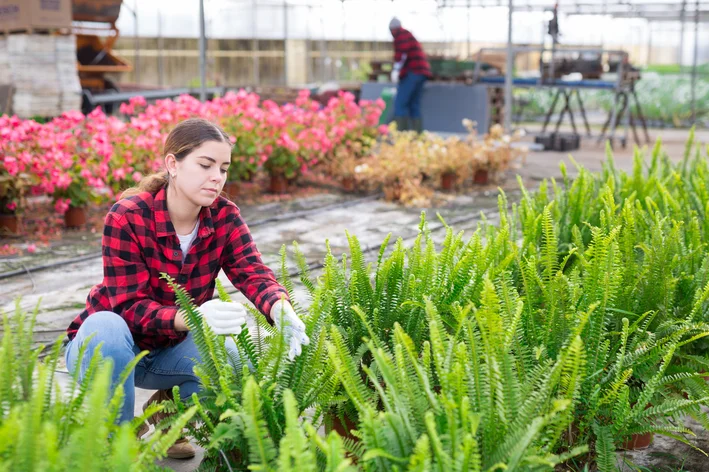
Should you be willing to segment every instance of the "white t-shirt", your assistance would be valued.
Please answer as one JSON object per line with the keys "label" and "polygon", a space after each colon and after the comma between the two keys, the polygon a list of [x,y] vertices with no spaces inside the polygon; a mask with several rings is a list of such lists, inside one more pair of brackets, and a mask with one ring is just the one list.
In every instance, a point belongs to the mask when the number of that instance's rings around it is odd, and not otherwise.
{"label": "white t-shirt", "polygon": [[180,244],[182,252],[182,258],[184,263],[187,254],[198,232],[199,226],[199,221],[195,226],[195,227],[189,235],[183,235],[177,234]]}

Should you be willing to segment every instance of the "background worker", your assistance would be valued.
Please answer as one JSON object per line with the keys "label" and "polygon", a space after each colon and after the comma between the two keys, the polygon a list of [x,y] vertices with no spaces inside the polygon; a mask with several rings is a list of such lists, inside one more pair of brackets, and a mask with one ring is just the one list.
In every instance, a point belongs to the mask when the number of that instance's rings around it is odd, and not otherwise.
{"label": "background worker", "polygon": [[423,128],[422,124],[421,103],[425,81],[431,77],[430,66],[421,45],[411,32],[403,28],[399,19],[393,18],[388,26],[394,39],[394,66],[392,72],[392,81],[397,84],[397,92],[394,105],[394,119],[399,130],[413,130],[421,133]]}

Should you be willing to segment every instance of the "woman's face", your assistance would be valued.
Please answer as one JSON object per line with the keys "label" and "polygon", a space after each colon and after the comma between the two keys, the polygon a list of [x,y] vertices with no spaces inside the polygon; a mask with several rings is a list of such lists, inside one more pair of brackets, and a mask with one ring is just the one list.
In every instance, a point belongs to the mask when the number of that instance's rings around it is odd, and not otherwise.
{"label": "woman's face", "polygon": [[[231,145],[223,142],[209,141],[196,148],[181,161],[174,160],[174,177],[171,183],[180,195],[185,197],[188,201],[198,206],[210,206],[220,194],[225,183],[231,158]],[[170,170],[170,162],[167,169]]]}

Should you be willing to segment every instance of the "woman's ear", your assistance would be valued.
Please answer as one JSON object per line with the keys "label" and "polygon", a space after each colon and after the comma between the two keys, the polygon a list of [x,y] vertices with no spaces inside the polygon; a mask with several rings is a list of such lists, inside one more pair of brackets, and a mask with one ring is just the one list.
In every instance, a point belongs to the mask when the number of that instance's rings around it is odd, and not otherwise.
{"label": "woman's ear", "polygon": [[165,157],[165,167],[169,175],[170,175],[174,177],[175,175],[177,170],[176,165],[177,163],[176,158],[174,154],[167,154]]}

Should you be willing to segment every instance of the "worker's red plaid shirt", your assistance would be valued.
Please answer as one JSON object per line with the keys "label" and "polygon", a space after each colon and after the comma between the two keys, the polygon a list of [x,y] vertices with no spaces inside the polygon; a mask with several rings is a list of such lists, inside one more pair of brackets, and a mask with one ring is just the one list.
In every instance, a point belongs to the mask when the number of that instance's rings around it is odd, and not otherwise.
{"label": "worker's red plaid shirt", "polygon": [[432,76],[429,63],[421,46],[411,32],[403,28],[399,28],[396,32],[394,38],[395,62],[399,62],[403,54],[407,54],[407,58],[399,75],[400,79],[404,77],[409,73],[419,74],[431,78]]}
{"label": "worker's red plaid shirt", "polygon": [[272,271],[264,264],[236,205],[220,196],[211,207],[204,207],[199,214],[199,230],[183,264],[181,247],[167,210],[165,188],[153,195],[147,192],[118,201],[106,216],[102,244],[104,272],[104,281],[92,288],[87,299],[86,308],[70,325],[67,331],[69,339],[73,339],[83,321],[92,314],[101,311],[110,311],[121,315],[127,323],[138,347],[149,350],[177,344],[185,338],[187,333],[174,330],[174,319],[178,309],[174,292],[159,274],[166,273],[187,290],[198,306],[212,298],[218,273],[223,268],[230,281],[268,318],[272,304],[288,293],[276,280]]}

